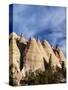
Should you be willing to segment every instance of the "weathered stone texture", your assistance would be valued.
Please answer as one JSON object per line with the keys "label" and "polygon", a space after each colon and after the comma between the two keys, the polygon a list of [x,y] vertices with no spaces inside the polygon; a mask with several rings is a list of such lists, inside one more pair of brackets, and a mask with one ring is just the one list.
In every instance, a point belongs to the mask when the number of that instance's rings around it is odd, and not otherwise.
{"label": "weathered stone texture", "polygon": [[[9,39],[9,68],[10,72],[9,70],[10,80],[11,78],[16,81],[14,82],[17,83],[18,86],[20,81],[24,76],[25,78],[25,73],[30,71],[31,70],[33,72],[40,69],[43,71],[46,70],[45,65],[51,65],[55,69],[57,68],[55,67],[62,68],[61,62],[65,61],[64,62],[65,64],[66,60],[64,55],[60,48],[52,48],[48,41],[47,42],[46,40],[42,42],[39,40],[34,39],[36,38],[32,38],[28,40],[26,40],[22,34],[19,36],[15,35],[17,34],[15,33],[14,32],[10,34]],[[45,60],[45,64],[44,62]]]}

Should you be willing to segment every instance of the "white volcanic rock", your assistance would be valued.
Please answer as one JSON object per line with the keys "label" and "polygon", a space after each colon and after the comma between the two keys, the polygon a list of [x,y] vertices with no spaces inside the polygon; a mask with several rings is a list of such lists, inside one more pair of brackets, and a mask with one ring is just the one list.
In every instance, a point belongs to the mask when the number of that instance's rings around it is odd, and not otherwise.
{"label": "white volcanic rock", "polygon": [[59,52],[60,61],[65,61],[65,57],[61,49],[59,48],[57,48],[58,54]]}
{"label": "white volcanic rock", "polygon": [[27,47],[24,52],[24,57],[23,58],[25,65],[26,72],[27,71],[32,70],[34,73],[34,71],[39,69],[44,70],[43,56],[42,55],[40,52],[39,48],[35,39],[33,38],[31,38],[28,43],[27,46]]}
{"label": "white volcanic rock", "polygon": [[[15,78],[16,78],[16,81],[19,82],[21,78],[20,69],[20,52],[18,47],[17,46],[16,39],[17,37],[15,33],[11,34],[13,35],[10,41],[9,50],[9,66],[10,70],[9,68],[10,72],[9,70],[10,76],[10,77]],[[12,74],[11,75],[11,73],[12,73]],[[20,77],[20,78],[19,79],[19,77]]]}
{"label": "white volcanic rock", "polygon": [[[57,67],[61,68],[61,64],[60,61],[62,61],[66,62],[65,57],[63,53],[60,48],[55,49],[56,52],[59,52],[57,53],[55,53],[53,49],[54,49],[54,48],[50,46],[50,44],[46,40],[41,43],[40,40],[36,40],[35,38],[32,38],[27,41],[22,34],[21,34],[19,37],[16,33],[12,32],[9,37],[9,42],[10,40],[9,47],[9,65],[10,75],[12,78],[16,78],[17,83],[19,83],[22,78],[25,77],[26,70],[28,72],[31,70],[33,72],[40,69],[43,71],[46,70],[45,64],[47,67],[50,65],[56,70],[56,66]],[[22,65],[22,70],[20,66]],[[45,60],[46,62],[43,61]],[[51,65],[50,63],[51,60]],[[13,72],[13,76],[12,74]]]}
{"label": "white volcanic rock", "polygon": [[10,63],[13,62],[11,63],[16,62],[20,62],[20,52],[16,42],[16,39],[14,38],[12,38],[10,42],[9,51]]}
{"label": "white volcanic rock", "polygon": [[37,43],[41,54],[48,64],[49,60],[49,59],[46,52],[45,51],[40,41],[39,39]]}
{"label": "white volcanic rock", "polygon": [[51,64],[53,64],[51,65],[56,67],[57,65],[60,69],[61,67],[61,66],[59,62],[59,60],[55,55],[49,43],[47,42],[49,41],[44,40],[46,41],[42,42],[43,47],[45,51],[46,52],[48,57],[50,57],[50,54],[52,54],[51,61],[52,59],[51,63],[52,62]]}
{"label": "white volcanic rock", "polygon": [[66,60],[64,55],[61,49],[59,48],[58,48],[56,49],[57,53],[54,54],[58,57],[58,58],[60,62],[60,63],[64,62],[66,68]]}

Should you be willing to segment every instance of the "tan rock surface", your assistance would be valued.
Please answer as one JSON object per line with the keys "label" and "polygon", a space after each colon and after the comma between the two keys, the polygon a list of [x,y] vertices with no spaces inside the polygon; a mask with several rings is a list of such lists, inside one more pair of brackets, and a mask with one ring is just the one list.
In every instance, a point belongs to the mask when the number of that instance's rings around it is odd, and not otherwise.
{"label": "tan rock surface", "polygon": [[[41,43],[39,39],[38,41],[34,38],[32,38],[27,41],[22,34],[19,36],[15,33],[14,32],[10,34],[9,38],[10,42],[9,47],[9,64],[10,76],[12,76],[12,78],[16,78],[18,84],[20,82],[21,78],[25,77],[25,74],[26,70],[28,73],[30,70],[34,72],[35,71],[39,69],[43,70],[42,71],[46,70],[45,66],[44,65],[44,59],[47,63],[47,65],[49,65],[49,61],[51,61],[51,66],[55,68],[56,68],[57,65],[60,69],[61,68],[61,64],[60,61],[64,61],[66,63],[65,57],[63,53],[60,48],[59,48],[55,50],[59,52],[60,53],[55,53],[53,50],[53,49],[48,42],[47,40],[46,42],[46,40]],[[20,69],[21,63],[23,63],[22,66],[22,70]]]}
{"label": "tan rock surface", "polygon": [[41,54],[48,64],[49,60],[49,59],[46,52],[45,51],[40,41],[39,39],[37,43]]}
{"label": "tan rock surface", "polygon": [[51,63],[52,61],[52,66],[56,66],[57,65],[60,69],[61,67],[61,66],[58,59],[55,55],[49,43],[45,40],[42,44],[46,53],[47,53],[47,55],[49,58],[51,53],[52,54],[51,61],[52,59]]}
{"label": "tan rock surface", "polygon": [[16,39],[13,37],[10,42],[9,51],[9,56],[10,64],[11,64],[15,62],[21,63],[20,62],[20,53],[19,48],[18,48],[16,43]]}
{"label": "tan rock surface", "polygon": [[29,41],[27,47],[24,54],[24,58],[23,58],[25,62],[25,65],[26,71],[30,70],[34,71],[38,69],[44,70],[43,56],[42,55],[40,52],[39,48],[35,39],[33,38],[30,40]]}
{"label": "tan rock surface", "polygon": [[20,43],[26,44],[26,40],[23,35],[22,33],[19,37],[18,35],[19,44]]}
{"label": "tan rock surface", "polygon": [[59,48],[57,48],[58,54],[60,58],[60,61],[65,61],[65,57],[61,49]]}
{"label": "tan rock surface", "polygon": [[9,77],[16,78],[17,82],[21,81],[19,79],[22,77],[20,75],[20,78],[18,77],[20,74],[20,52],[18,46],[17,48],[17,43],[16,42],[17,36],[14,34],[12,34],[12,37],[10,39],[9,52],[9,68],[10,72],[9,70],[10,75],[11,76]]}

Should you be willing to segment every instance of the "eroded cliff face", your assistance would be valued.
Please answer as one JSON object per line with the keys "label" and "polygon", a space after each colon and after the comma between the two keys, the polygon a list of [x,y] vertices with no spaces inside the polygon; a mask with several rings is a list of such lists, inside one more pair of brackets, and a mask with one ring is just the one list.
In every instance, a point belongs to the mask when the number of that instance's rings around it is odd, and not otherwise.
{"label": "eroded cliff face", "polygon": [[60,70],[62,67],[62,62],[64,62],[65,64],[66,60],[65,57],[63,53],[60,48],[55,48],[53,49],[50,44],[46,40],[42,42],[39,41],[41,40],[37,40],[34,38],[32,38],[28,40],[26,40],[22,34],[20,36],[16,35],[17,34],[13,32],[13,33],[10,34],[9,39],[9,73],[10,71],[9,75],[10,83],[16,82],[13,84],[19,85],[21,78],[22,80],[24,76],[25,78],[25,73],[30,71],[35,72],[35,71],[41,69],[39,70],[45,71],[49,66],[53,68],[53,70],[57,70],[56,69],[57,66]]}

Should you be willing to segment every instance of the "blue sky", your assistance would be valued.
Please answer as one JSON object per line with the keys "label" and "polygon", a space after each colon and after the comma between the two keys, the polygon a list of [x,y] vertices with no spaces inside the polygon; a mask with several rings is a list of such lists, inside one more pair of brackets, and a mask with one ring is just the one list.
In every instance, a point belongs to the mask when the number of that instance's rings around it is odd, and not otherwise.
{"label": "blue sky", "polygon": [[[23,33],[23,34],[28,40],[31,37],[36,37],[34,38],[38,37],[41,40],[45,40],[45,39],[49,41],[49,43],[53,45],[54,47],[57,43],[58,45],[63,51],[66,56],[66,49],[65,51],[66,47],[66,8],[64,7],[46,6],[40,6],[30,5],[14,4],[13,7],[13,31],[17,33],[18,35],[22,33]],[[11,22],[9,22],[10,24],[11,27]]]}

